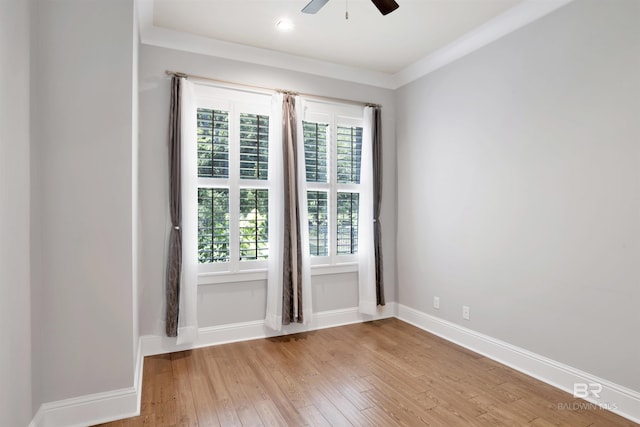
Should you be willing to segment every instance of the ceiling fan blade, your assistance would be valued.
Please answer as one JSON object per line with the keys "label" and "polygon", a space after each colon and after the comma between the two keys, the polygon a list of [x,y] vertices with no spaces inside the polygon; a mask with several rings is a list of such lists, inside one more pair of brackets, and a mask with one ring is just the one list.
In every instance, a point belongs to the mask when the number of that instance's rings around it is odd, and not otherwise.
{"label": "ceiling fan blade", "polygon": [[303,13],[311,14],[315,14],[330,0],[311,0],[302,10]]}
{"label": "ceiling fan blade", "polygon": [[392,12],[398,8],[399,7],[398,2],[397,4],[395,0],[371,0],[374,4],[382,14],[382,15],[386,15]]}

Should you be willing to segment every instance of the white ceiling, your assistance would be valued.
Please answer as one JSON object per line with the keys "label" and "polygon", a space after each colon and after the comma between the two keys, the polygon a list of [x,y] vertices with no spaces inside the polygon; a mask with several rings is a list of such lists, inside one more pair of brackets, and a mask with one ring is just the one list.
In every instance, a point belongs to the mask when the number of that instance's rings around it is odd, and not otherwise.
{"label": "white ceiling", "polygon": [[[139,0],[141,42],[268,65],[272,65],[385,87],[396,87],[428,71],[465,54],[555,9],[571,0],[396,0],[401,7],[388,15],[383,17],[370,0],[332,0],[315,15],[300,13],[309,0]],[[276,31],[275,25],[282,17],[292,20],[296,29],[286,33]],[[349,20],[344,18],[348,4]],[[454,54],[444,52],[453,49]]]}

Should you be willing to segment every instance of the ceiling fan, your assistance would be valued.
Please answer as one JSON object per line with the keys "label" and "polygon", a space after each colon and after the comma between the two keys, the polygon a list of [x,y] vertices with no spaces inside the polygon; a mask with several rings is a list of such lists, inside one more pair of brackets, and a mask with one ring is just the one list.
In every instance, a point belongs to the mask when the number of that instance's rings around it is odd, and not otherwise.
{"label": "ceiling fan", "polygon": [[[386,15],[396,10],[399,6],[395,0],[371,0],[374,5],[378,8],[382,15]],[[330,0],[312,0],[302,9],[302,13],[315,14]]]}

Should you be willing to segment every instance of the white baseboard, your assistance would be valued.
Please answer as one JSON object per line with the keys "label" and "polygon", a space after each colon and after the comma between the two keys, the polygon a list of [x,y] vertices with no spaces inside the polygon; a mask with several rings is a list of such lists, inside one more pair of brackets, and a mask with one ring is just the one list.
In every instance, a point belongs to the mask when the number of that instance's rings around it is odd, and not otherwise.
{"label": "white baseboard", "polygon": [[602,385],[602,389],[598,398],[591,396],[584,399],[589,402],[618,414],[636,423],[640,423],[640,393],[577,369],[507,343],[403,305],[398,303],[398,318],[420,328],[526,374],[567,392],[573,394],[574,384],[581,383]]}
{"label": "white baseboard", "polygon": [[313,318],[308,325],[295,324],[284,327],[282,331],[274,331],[264,327],[264,321],[247,322],[220,326],[200,328],[197,341],[191,344],[179,346],[175,344],[175,338],[148,335],[140,337],[137,356],[133,387],[58,401],[43,403],[28,427],[80,427],[98,424],[139,415],[142,384],[142,376],[144,356],[173,352],[221,344],[309,331],[384,318],[393,317],[397,314],[397,303],[390,303],[383,307],[379,307],[377,315],[371,316],[360,314],[357,307],[314,313]]}
{"label": "white baseboard", "polygon": [[37,427],[80,427],[102,423],[139,415],[138,403],[138,390],[132,387],[117,390],[58,401],[43,403],[30,426]]}
{"label": "white baseboard", "polygon": [[144,356],[166,353],[247,340],[290,334],[391,317],[397,317],[404,321],[499,362],[572,394],[574,383],[597,383],[603,386],[599,399],[585,399],[590,402],[604,407],[634,422],[640,423],[640,393],[526,350],[405,306],[393,302],[378,308],[378,315],[369,316],[359,313],[357,307],[315,313],[309,325],[289,325],[279,332],[266,328],[263,321],[258,321],[200,328],[198,340],[190,345],[176,346],[175,339],[149,335],[140,337],[133,387],[43,404],[28,427],[78,427],[106,422],[138,415],[140,410],[141,387]]}
{"label": "white baseboard", "polygon": [[266,327],[263,320],[208,327],[200,328],[197,340],[192,344],[176,345],[176,338],[153,335],[141,336],[141,344],[143,355],[147,356],[229,343],[290,334],[332,327],[384,318],[395,317],[397,313],[397,304],[393,302],[378,308],[378,313],[374,316],[365,315],[358,312],[358,307],[314,313],[311,321],[308,325],[298,324],[285,325],[281,331],[274,331]]}
{"label": "white baseboard", "polygon": [[140,415],[141,390],[143,366],[144,360],[141,345],[139,344],[135,363],[134,378],[134,383],[132,387],[57,401],[43,403],[28,427],[83,427]]}

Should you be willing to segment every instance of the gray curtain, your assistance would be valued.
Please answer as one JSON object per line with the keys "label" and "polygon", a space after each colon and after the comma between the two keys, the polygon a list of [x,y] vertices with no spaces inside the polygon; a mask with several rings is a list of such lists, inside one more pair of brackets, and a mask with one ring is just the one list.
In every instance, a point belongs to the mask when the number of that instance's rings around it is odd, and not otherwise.
{"label": "gray curtain", "polygon": [[180,282],[182,263],[181,232],[180,228],[181,222],[181,184],[180,180],[181,170],[181,134],[180,130],[181,118],[180,100],[181,96],[181,77],[174,75],[171,81],[171,93],[169,127],[169,155],[170,189],[169,200],[170,206],[171,226],[166,276],[166,334],[170,337],[176,337],[178,327]]}
{"label": "gray curtain", "polygon": [[373,107],[373,120],[372,139],[373,145],[372,149],[373,157],[373,173],[374,231],[375,263],[376,281],[376,289],[377,305],[385,305],[383,274],[383,264],[381,244],[381,225],[380,218],[382,194],[382,158],[381,109],[378,107]]}
{"label": "gray curtain", "polygon": [[293,322],[303,323],[302,296],[302,252],[300,234],[300,216],[298,198],[298,189],[297,170],[298,166],[296,128],[295,97],[289,94],[284,94],[283,99],[283,159],[284,181],[284,230],[283,273],[284,277],[283,284],[283,309],[282,324],[289,324]]}

